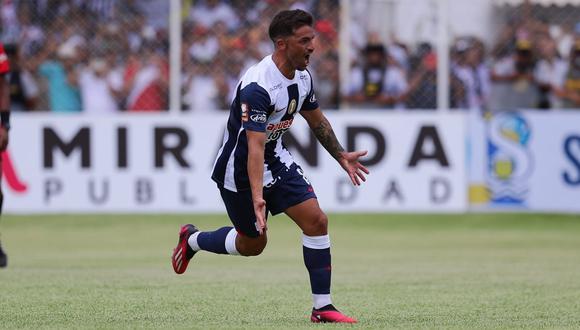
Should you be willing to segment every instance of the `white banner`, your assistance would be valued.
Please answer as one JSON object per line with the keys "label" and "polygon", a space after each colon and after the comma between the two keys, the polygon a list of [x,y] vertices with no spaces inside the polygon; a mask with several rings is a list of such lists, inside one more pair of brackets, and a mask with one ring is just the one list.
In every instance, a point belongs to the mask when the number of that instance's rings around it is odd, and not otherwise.
{"label": "white banner", "polygon": [[514,209],[551,212],[580,212],[580,113],[567,111],[527,111],[515,113],[503,113],[484,120],[473,116],[469,122],[471,135],[470,184],[469,196],[471,204],[476,207],[496,209]]}
{"label": "white banner", "polygon": [[[154,212],[184,213],[191,212],[225,212],[217,187],[210,176],[215,155],[220,145],[227,114],[170,116],[166,114],[148,115],[131,114],[105,117],[49,114],[14,114],[9,151],[3,156],[5,207],[6,213],[50,213],[73,212],[83,213]],[[464,117],[459,114],[413,113],[401,114],[351,111],[347,113],[326,112],[344,148],[370,150],[365,160],[371,172],[366,184],[355,188],[339,166],[316,141],[302,118],[296,120],[286,140],[291,151],[312,182],[324,210],[352,212],[366,211],[377,212],[389,211],[460,212],[466,209],[466,190],[464,142],[465,132]]]}

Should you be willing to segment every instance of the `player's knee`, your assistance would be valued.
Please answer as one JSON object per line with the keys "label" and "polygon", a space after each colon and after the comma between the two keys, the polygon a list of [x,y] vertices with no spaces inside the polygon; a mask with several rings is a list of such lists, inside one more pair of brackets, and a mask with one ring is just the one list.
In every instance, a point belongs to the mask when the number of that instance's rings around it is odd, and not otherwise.
{"label": "player's knee", "polygon": [[266,235],[262,235],[255,238],[247,238],[240,242],[239,246],[237,246],[239,253],[244,256],[256,256],[261,254],[265,248],[267,244],[267,239]]}
{"label": "player's knee", "polygon": [[311,233],[311,235],[325,235],[327,234],[328,226],[328,218],[324,212],[320,212],[316,217],[312,224]]}

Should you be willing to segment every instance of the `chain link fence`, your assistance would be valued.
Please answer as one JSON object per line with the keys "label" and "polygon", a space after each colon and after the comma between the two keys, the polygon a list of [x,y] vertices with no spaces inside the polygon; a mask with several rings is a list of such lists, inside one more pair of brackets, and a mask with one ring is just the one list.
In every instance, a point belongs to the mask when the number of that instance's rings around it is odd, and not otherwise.
{"label": "chain link fence", "polygon": [[102,113],[149,111],[166,111],[169,107],[170,66],[178,66],[180,96],[175,111],[204,112],[228,110],[238,78],[246,69],[274,50],[266,32],[270,21],[278,10],[300,8],[311,12],[315,16],[316,50],[310,69],[314,77],[318,100],[324,109],[432,109],[443,108],[500,111],[516,109],[580,108],[580,5],[575,1],[557,1],[561,6],[550,5],[551,0],[414,0],[263,0],[255,1],[231,0],[180,0],[181,55],[179,63],[170,63],[170,0],[2,0],[0,9],[1,35],[12,64],[11,83],[12,110]]}

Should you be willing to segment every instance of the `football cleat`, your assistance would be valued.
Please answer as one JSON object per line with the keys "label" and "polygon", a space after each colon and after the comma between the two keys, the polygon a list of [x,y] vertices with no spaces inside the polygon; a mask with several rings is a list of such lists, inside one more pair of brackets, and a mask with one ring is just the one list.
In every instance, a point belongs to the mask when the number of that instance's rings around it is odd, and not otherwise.
{"label": "football cleat", "polygon": [[192,250],[188,243],[188,240],[191,235],[199,231],[193,224],[188,224],[184,225],[180,228],[178,244],[173,251],[172,260],[172,264],[174,271],[178,274],[183,274],[186,270],[190,259],[194,256],[196,252]]}
{"label": "football cleat", "polygon": [[318,309],[313,308],[311,318],[312,323],[357,323],[357,320],[353,318],[347,316],[338,311],[333,305],[328,305]]}

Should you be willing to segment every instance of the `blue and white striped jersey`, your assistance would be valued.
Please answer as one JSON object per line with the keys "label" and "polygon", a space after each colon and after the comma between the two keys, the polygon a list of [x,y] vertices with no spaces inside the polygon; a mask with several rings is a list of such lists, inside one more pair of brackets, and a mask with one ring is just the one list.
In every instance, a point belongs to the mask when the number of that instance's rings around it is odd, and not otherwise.
{"label": "blue and white striped jersey", "polygon": [[293,79],[286,78],[279,70],[269,55],[260,62],[248,69],[239,82],[235,95],[230,108],[230,112],[222,144],[214,164],[212,179],[230,191],[238,191],[250,189],[247,165],[248,149],[246,131],[266,132],[264,171],[264,186],[271,184],[278,178],[278,173],[294,164],[294,159],[282,142],[281,137],[291,126],[295,116],[299,111],[308,111],[318,108],[318,103],[314,94],[312,78],[308,71],[296,71]]}

